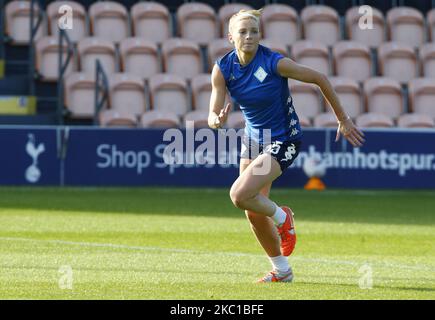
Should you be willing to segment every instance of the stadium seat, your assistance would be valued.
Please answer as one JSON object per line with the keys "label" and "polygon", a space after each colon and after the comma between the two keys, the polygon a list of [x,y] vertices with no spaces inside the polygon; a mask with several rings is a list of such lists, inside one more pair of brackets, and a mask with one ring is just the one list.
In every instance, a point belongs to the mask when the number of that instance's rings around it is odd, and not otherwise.
{"label": "stadium seat", "polygon": [[[57,81],[58,77],[58,73],[59,63],[58,64],[59,47],[58,38],[46,36],[47,37],[43,37],[36,41],[36,69],[42,77],[42,81]],[[77,69],[75,61],[74,56],[72,56],[68,65],[65,71],[65,76],[71,73]],[[67,45],[68,44],[64,43],[63,48],[63,62],[65,63],[67,55]]]}
{"label": "stadium seat", "polygon": [[434,118],[426,114],[410,113],[406,114],[404,114],[399,117],[398,122],[398,127],[407,128],[434,128],[435,124],[435,122]]}
{"label": "stadium seat", "polygon": [[117,127],[132,128],[136,128],[138,122],[137,118],[135,114],[126,110],[115,110],[109,109],[107,110],[102,110],[99,115],[99,122],[102,127]]}
{"label": "stadium seat", "polygon": [[357,42],[349,41],[339,41],[333,47],[333,51],[335,72],[337,76],[350,78],[359,81],[364,81],[370,77],[372,72],[372,66],[369,47]]}
{"label": "stadium seat", "polygon": [[427,20],[429,40],[433,42],[435,42],[435,8],[434,8],[427,13]]}
{"label": "stadium seat", "polygon": [[150,2],[139,2],[132,6],[131,13],[134,35],[149,40],[159,43],[161,43],[172,36],[169,10],[162,4],[155,2]]}
{"label": "stadium seat", "polygon": [[394,122],[392,118],[384,114],[372,113],[368,112],[370,113],[364,113],[357,117],[356,121],[356,125],[360,128],[389,128],[394,127]]}
{"label": "stadium seat", "polygon": [[409,7],[397,7],[389,10],[387,14],[387,21],[389,33],[389,39],[394,42],[398,42],[415,47],[418,47],[424,43],[425,39],[425,26],[424,17],[422,13],[416,9]]}
{"label": "stadium seat", "polygon": [[57,1],[50,3],[47,7],[47,15],[49,19],[50,34],[57,37],[59,32],[59,28],[58,23],[60,17],[64,15],[64,13],[59,13],[59,8],[64,5],[67,5],[72,8],[73,16],[73,22],[72,29],[65,29],[65,31],[69,37],[70,40],[75,43],[84,38],[88,36],[86,21],[87,14],[85,8],[79,3],[72,1]]}
{"label": "stadium seat", "polygon": [[360,28],[359,23],[362,16],[359,12],[359,6],[350,8],[347,12],[345,17],[347,33],[350,40],[358,42],[366,45],[372,48],[377,47],[383,43],[385,39],[385,22],[384,17],[381,11],[373,7],[372,8],[372,14],[373,29],[364,29]]}
{"label": "stadium seat", "polygon": [[387,115],[393,118],[396,118],[403,113],[403,100],[400,82],[393,79],[378,77],[368,79],[364,83],[364,89],[367,105],[367,110],[370,112]]}
{"label": "stadium seat", "polygon": [[190,40],[179,38],[173,38],[165,41],[162,46],[163,63],[165,72],[185,77],[189,79],[203,71],[201,60],[200,50],[198,44]]}
{"label": "stadium seat", "polygon": [[281,54],[285,57],[289,57],[289,55],[287,47],[283,42],[278,41],[274,39],[269,39],[271,38],[267,39],[261,39],[260,44],[272,50]]}
{"label": "stadium seat", "polygon": [[200,110],[204,110],[208,111],[209,109],[210,98],[212,89],[211,78],[210,74],[199,74],[192,78],[191,84],[192,94],[192,103],[193,109]]}
{"label": "stadium seat", "polygon": [[187,83],[183,77],[172,74],[158,74],[151,77],[149,81],[149,89],[151,96],[151,103],[152,109],[156,110],[156,111],[171,112],[178,116],[180,116],[191,110],[189,103]]}
{"label": "stadium seat", "polygon": [[290,45],[299,39],[298,14],[293,8],[285,4],[271,4],[264,7],[261,18],[261,22],[263,33],[262,38],[274,40],[285,45]]}
{"label": "stadium seat", "polygon": [[242,112],[240,111],[234,111],[229,113],[225,127],[229,129],[231,128],[234,129],[240,129],[245,128],[245,120]]}
{"label": "stadium seat", "polygon": [[115,73],[110,75],[108,79],[110,92],[110,101],[111,109],[116,110],[126,110],[131,113],[139,115],[148,109],[146,104],[145,89],[145,84],[142,78],[134,74],[122,73]]}
{"label": "stadium seat", "polygon": [[[28,44],[30,37],[30,1],[26,1],[16,0],[17,1],[12,1],[6,4],[5,8],[6,32],[9,36],[14,44]],[[46,35],[47,35],[47,21],[44,17],[38,30],[35,35],[35,40],[37,40]],[[35,10],[34,25],[36,25],[37,21],[37,14],[39,11],[38,5],[34,5]]]}
{"label": "stadium seat", "polygon": [[[351,118],[355,118],[362,113],[363,113],[363,109],[361,91],[360,87],[356,81],[352,79],[337,77],[330,77],[329,79],[334,89],[335,90],[344,109]],[[325,101],[327,105],[326,111],[333,112],[332,108],[330,107],[329,102]]]}
{"label": "stadium seat", "polygon": [[311,5],[305,7],[301,12],[301,18],[304,32],[304,39],[323,43],[325,45],[331,45],[340,40],[339,21],[339,17],[337,11],[330,7],[322,5]]}
{"label": "stadium seat", "polygon": [[422,76],[426,77],[435,78],[435,42],[431,43],[427,43],[420,48],[420,50],[421,72]]}
{"label": "stadium seat", "polygon": [[215,61],[226,54],[234,49],[234,46],[229,42],[227,38],[223,38],[219,39],[216,39],[210,42],[208,46],[208,53],[209,67],[210,67],[209,71],[211,71],[214,65]]}
{"label": "stadium seat", "polygon": [[380,72],[382,76],[393,78],[403,83],[405,83],[418,76],[417,57],[413,47],[402,43],[392,42],[383,43],[379,48],[378,53]]}
{"label": "stadium seat", "polygon": [[120,3],[112,1],[103,1],[101,2],[94,2],[89,8],[89,14],[91,25],[92,34],[96,37],[117,43],[131,35],[129,25],[127,9]]}
{"label": "stadium seat", "polygon": [[137,37],[135,38],[128,38],[121,41],[119,50],[124,71],[129,73],[134,74],[146,79],[155,74],[162,72],[162,69],[159,57],[158,48],[156,43],[152,41]]}
{"label": "stadium seat", "polygon": [[231,3],[227,4],[224,4],[224,5],[220,7],[218,14],[220,26],[221,33],[221,37],[227,37],[229,24],[229,19],[230,21],[231,16],[243,9],[247,10],[251,10],[254,8],[251,6],[246,4],[238,3]]}
{"label": "stadium seat", "polygon": [[180,120],[178,116],[174,113],[169,111],[163,111],[151,110],[142,114],[140,118],[140,123],[141,127],[146,128],[178,128],[180,125]]}
{"label": "stadium seat", "polygon": [[302,127],[311,127],[312,125],[310,119],[302,114],[298,114],[299,122]]}
{"label": "stadium seat", "polygon": [[208,123],[208,116],[209,112],[206,110],[194,110],[196,111],[191,111],[186,113],[184,116],[184,121],[182,124],[183,128],[187,126],[187,121],[194,121],[194,128],[209,128]]}
{"label": "stadium seat", "polygon": [[415,113],[426,114],[435,119],[435,79],[431,78],[417,78],[410,81],[408,86],[409,90],[410,104],[410,110]]}
{"label": "stadium seat", "polygon": [[338,127],[337,119],[335,115],[334,114],[330,112],[326,112],[326,113],[317,114],[314,118],[313,123],[314,123],[314,127],[336,128]]}
{"label": "stadium seat", "polygon": [[319,88],[315,84],[306,83],[294,80],[290,80],[289,85],[290,91],[293,98],[293,104],[298,114],[298,115],[302,115],[310,119],[311,119],[316,115],[323,112],[323,107],[321,101],[320,95],[321,95]]}
{"label": "stadium seat", "polygon": [[[72,118],[93,118],[94,114],[95,94],[95,73],[77,73],[75,72],[66,77],[65,82],[65,104],[67,108],[70,112]],[[103,109],[107,108],[106,104]]]}
{"label": "stadium seat", "polygon": [[296,62],[307,66],[326,75],[330,75],[329,57],[328,50],[327,46],[323,44],[318,42],[306,41],[298,41],[293,44],[291,50],[292,56]]}
{"label": "stadium seat", "polygon": [[218,36],[217,22],[215,10],[210,5],[203,3],[185,3],[178,7],[177,13],[178,31],[178,35],[183,38],[189,39],[195,41],[201,45],[205,45]]}
{"label": "stadium seat", "polygon": [[78,50],[80,59],[81,69],[84,72],[90,72],[95,73],[96,60],[99,59],[106,73],[109,74],[116,72],[117,68],[115,49],[114,44],[110,41],[94,37],[88,37],[90,38],[85,38],[79,41],[78,46]]}

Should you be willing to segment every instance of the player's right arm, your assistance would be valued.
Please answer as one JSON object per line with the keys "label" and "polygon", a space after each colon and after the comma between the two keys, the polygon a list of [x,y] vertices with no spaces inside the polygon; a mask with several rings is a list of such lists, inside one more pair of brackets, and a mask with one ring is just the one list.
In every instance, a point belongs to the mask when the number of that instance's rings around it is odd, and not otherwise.
{"label": "player's right arm", "polygon": [[213,68],[211,77],[212,87],[212,91],[210,101],[209,111],[208,122],[209,127],[214,129],[221,128],[227,120],[228,115],[230,111],[231,104],[229,103],[224,107],[226,92],[226,87],[225,80],[218,66],[215,64]]}

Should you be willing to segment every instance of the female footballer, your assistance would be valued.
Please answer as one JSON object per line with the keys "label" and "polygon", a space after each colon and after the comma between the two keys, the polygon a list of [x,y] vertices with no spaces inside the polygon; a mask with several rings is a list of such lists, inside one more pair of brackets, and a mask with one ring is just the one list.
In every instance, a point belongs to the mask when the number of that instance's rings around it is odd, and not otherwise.
{"label": "female footballer", "polygon": [[318,85],[326,99],[330,102],[338,121],[336,141],[343,135],[354,147],[360,147],[364,141],[363,134],[355,125],[343,109],[329,81],[325,75],[295,62],[259,44],[260,36],[260,23],[261,10],[242,10],[232,16],[229,22],[229,30],[228,39],[236,48],[215,62],[212,72],[212,90],[208,123],[211,128],[221,128],[226,122],[230,109],[230,104],[224,105],[227,88],[233,100],[239,104],[246,122],[242,144],[240,166],[240,174],[230,189],[230,198],[237,208],[244,210],[256,237],[270,259],[273,269],[258,282],[292,282],[293,274],[287,258],[293,251],[296,241],[294,226],[293,213],[290,208],[284,206],[280,207],[268,198],[272,183],[287,168],[293,163],[300,150],[302,132],[288,87],[288,78]]}

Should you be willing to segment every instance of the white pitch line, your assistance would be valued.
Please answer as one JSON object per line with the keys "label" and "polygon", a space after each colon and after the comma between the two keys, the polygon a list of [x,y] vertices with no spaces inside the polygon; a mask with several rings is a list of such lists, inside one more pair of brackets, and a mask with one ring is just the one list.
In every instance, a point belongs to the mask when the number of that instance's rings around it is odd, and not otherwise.
{"label": "white pitch line", "polygon": [[[145,246],[134,246],[118,244],[87,242],[81,242],[61,240],[56,239],[50,240],[36,239],[16,237],[0,237],[0,241],[14,241],[48,243],[55,244],[81,246],[88,247],[101,248],[124,249],[130,250],[149,251],[159,251],[179,253],[212,255],[235,256],[241,256],[257,258],[265,258],[265,255],[234,252],[225,252],[213,251],[213,252],[197,250],[172,248],[168,248]],[[368,261],[337,260],[333,259],[306,258],[297,256],[290,258],[295,261],[329,264],[349,265],[358,267],[365,263],[373,265],[388,267],[393,268],[408,269],[435,272],[435,267],[424,265],[407,265],[384,262],[380,262],[372,263]]]}

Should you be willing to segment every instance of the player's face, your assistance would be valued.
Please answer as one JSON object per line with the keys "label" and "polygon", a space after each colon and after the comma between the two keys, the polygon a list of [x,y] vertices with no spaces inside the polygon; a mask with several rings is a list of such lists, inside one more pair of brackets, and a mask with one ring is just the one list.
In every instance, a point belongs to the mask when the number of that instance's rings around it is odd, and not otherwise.
{"label": "player's face", "polygon": [[251,18],[244,18],[236,21],[229,36],[229,40],[233,43],[237,51],[242,51],[246,53],[252,53],[256,51],[259,43],[260,37],[259,27],[257,22]]}

